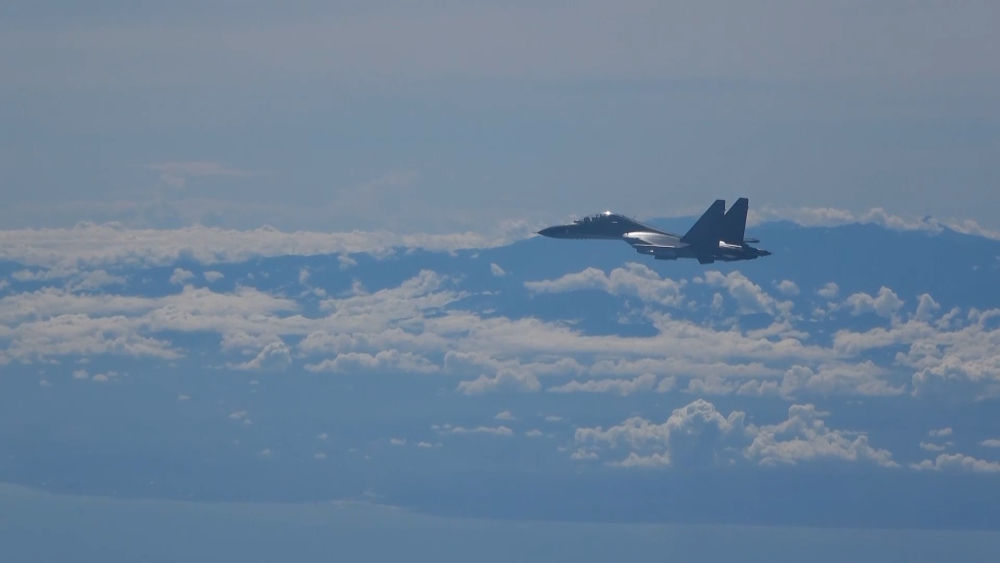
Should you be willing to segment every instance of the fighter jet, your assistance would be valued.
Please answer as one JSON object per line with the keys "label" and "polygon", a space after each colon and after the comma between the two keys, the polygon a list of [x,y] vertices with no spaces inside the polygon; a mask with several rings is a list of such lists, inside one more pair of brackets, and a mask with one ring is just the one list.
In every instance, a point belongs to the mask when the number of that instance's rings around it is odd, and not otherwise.
{"label": "fighter jet", "polygon": [[745,238],[745,226],[748,208],[748,198],[741,198],[725,213],[725,200],[716,200],[683,236],[678,235],[653,228],[619,214],[608,211],[577,220],[571,224],[554,226],[541,230],[538,234],[555,238],[606,239],[626,241],[639,253],[649,255],[661,260],[673,260],[679,258],[694,258],[703,264],[724,261],[748,260],[770,255],[770,252],[750,246],[751,243],[759,243],[757,239]]}

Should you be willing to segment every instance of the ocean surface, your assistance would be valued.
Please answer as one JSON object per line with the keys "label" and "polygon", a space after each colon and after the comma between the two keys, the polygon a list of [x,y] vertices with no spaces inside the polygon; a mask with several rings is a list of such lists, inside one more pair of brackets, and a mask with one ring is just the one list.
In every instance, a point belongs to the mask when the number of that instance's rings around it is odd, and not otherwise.
{"label": "ocean surface", "polygon": [[1000,531],[856,529],[712,525],[577,523],[437,517],[368,502],[260,503],[235,503],[131,499],[54,494],[3,483],[0,487],[0,560],[6,563],[77,562],[184,562],[359,561],[612,561],[654,561],[883,562],[996,561],[1000,555]]}

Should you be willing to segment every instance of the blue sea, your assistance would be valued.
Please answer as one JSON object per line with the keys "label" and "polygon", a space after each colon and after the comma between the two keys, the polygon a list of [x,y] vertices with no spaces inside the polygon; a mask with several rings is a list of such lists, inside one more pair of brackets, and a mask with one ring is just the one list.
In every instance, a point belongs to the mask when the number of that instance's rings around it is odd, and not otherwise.
{"label": "blue sea", "polygon": [[580,523],[452,518],[431,516],[369,502],[235,503],[131,499],[53,494],[14,485],[0,485],[0,561],[7,563],[78,562],[145,562],[402,561],[574,561],[654,561],[883,562],[996,561],[1000,553],[1000,531],[938,530],[848,529],[714,525]]}

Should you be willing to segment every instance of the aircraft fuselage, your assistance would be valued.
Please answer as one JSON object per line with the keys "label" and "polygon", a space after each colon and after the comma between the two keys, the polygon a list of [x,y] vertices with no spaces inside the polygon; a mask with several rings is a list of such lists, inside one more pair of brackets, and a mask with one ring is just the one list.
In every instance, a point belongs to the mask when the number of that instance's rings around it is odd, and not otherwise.
{"label": "aircraft fuselage", "polygon": [[682,236],[652,228],[627,217],[608,211],[578,220],[570,224],[553,226],[539,231],[541,235],[554,238],[623,240],[632,246],[638,253],[652,256],[657,259],[670,260],[681,258],[696,258],[702,263],[710,263],[716,260],[727,261],[747,260],[770,255],[768,251],[753,247],[748,244],[757,240],[744,238],[744,234],[748,202],[745,198],[740,198],[727,213],[723,214],[725,202],[717,199],[688,232]]}

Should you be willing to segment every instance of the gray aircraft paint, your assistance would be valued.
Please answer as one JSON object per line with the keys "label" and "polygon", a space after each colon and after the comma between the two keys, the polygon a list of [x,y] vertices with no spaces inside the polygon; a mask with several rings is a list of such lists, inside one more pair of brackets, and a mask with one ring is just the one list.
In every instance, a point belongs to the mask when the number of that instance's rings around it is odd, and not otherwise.
{"label": "gray aircraft paint", "polygon": [[749,242],[758,241],[745,238],[745,225],[748,208],[748,198],[741,198],[725,213],[725,200],[716,200],[683,236],[655,229],[625,216],[608,211],[577,220],[570,224],[553,226],[539,231],[541,235],[556,238],[623,240],[632,246],[638,253],[652,256],[656,259],[669,260],[680,258],[696,258],[701,263],[711,263],[717,260],[724,261],[752,260],[772,253],[750,246]]}

